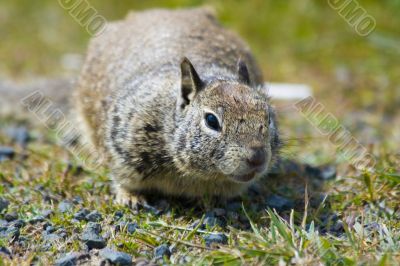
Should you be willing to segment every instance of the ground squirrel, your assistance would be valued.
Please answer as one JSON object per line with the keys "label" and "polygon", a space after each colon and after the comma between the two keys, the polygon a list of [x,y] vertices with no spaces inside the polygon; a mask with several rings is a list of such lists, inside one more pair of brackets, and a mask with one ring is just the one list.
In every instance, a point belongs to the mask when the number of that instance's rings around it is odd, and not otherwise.
{"label": "ground squirrel", "polygon": [[103,33],[91,40],[86,59],[75,89],[72,103],[84,136],[99,152],[107,156],[118,203],[135,204],[144,192],[154,192],[169,195],[194,197],[217,196],[228,198],[238,195],[254,182],[266,175],[272,163],[276,160],[279,147],[279,141],[274,112],[270,104],[266,91],[262,86],[263,82],[261,72],[248,47],[240,38],[220,25],[211,11],[205,8],[165,10],[160,9],[130,13],[125,20],[109,23]]}

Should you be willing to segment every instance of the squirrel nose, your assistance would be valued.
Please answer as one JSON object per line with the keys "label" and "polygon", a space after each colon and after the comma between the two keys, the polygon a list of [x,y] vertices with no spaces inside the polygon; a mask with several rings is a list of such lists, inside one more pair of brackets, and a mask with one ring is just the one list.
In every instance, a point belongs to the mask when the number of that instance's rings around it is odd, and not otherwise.
{"label": "squirrel nose", "polygon": [[261,148],[251,148],[252,152],[251,156],[247,159],[247,163],[252,167],[257,167],[261,166],[265,163],[266,159],[266,154],[264,149],[260,147]]}

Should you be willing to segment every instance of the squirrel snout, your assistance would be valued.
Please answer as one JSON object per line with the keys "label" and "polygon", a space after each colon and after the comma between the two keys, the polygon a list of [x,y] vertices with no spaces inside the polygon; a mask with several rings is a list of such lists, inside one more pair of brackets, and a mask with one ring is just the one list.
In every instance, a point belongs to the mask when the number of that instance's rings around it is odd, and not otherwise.
{"label": "squirrel snout", "polygon": [[266,153],[263,147],[258,147],[256,148],[251,148],[251,154],[249,158],[247,160],[247,164],[248,162],[249,166],[254,167],[254,168],[259,167],[265,164],[266,160]]}

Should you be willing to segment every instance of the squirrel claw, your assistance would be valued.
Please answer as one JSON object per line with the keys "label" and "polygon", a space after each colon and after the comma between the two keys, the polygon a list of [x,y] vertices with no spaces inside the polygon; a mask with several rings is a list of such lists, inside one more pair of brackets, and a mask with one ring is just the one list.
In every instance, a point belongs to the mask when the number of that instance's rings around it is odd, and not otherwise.
{"label": "squirrel claw", "polygon": [[146,199],[143,195],[139,195],[134,193],[130,193],[123,190],[118,190],[116,194],[116,201],[118,204],[126,206],[134,210],[138,210],[140,206],[147,206],[148,204]]}

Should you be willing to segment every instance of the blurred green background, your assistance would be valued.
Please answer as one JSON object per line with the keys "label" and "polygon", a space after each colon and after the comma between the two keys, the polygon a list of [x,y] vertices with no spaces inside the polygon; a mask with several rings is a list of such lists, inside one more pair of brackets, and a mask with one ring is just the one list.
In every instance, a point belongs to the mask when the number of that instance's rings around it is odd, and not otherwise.
{"label": "blurred green background", "polygon": [[[107,1],[99,0],[1,0],[0,5],[0,79],[28,80],[43,76],[47,77],[76,76],[79,72],[79,63],[82,62],[90,35],[61,5],[59,1],[72,2],[86,1],[109,21],[123,19],[129,11],[153,8],[178,8],[204,5],[211,6],[216,10],[219,20],[227,27],[239,33],[249,44],[262,67],[266,81],[304,83],[312,85],[316,99],[325,106],[327,112],[332,112],[349,131],[365,145],[377,143],[393,152],[398,152],[400,135],[400,0],[348,0],[361,6],[376,22],[376,26],[369,36],[360,36],[352,26],[347,23],[328,3],[342,0],[252,0],[248,1],[234,0],[227,1],[175,0],[164,1],[158,0],[137,1],[129,0]],[[287,139],[286,151],[290,156],[312,163],[320,163],[338,160],[335,148],[330,142],[296,113],[285,109],[278,112],[281,116],[281,125],[283,137]]]}
{"label": "blurred green background", "polygon": [[[139,10],[157,7],[166,7],[171,8],[204,5],[214,6],[223,24],[236,31],[248,42],[263,68],[266,80],[309,83],[319,92],[330,97],[337,97],[340,90],[338,101],[350,102],[350,106],[383,108],[386,113],[393,112],[393,106],[400,104],[399,86],[400,66],[399,62],[400,50],[400,0],[357,1],[377,22],[375,30],[368,37],[362,37],[324,0],[280,0],[221,1],[179,0],[162,1],[150,0],[145,1],[121,0],[116,1],[91,0],[87,1],[103,16],[108,20],[122,19],[129,10]],[[90,35],[61,6],[57,0],[1,0],[0,5],[0,77],[25,78],[40,76],[60,76],[66,73],[62,63],[66,54],[84,54]],[[352,100],[348,95],[354,93],[360,94]]]}
{"label": "blurred green background", "polygon": [[[376,27],[368,37],[362,37],[329,5],[328,1],[299,0],[203,1],[198,0],[142,1],[124,0],[110,1],[91,0],[87,2],[109,21],[123,18],[128,11],[159,7],[177,8],[190,6],[207,5],[214,7],[223,24],[239,33],[250,45],[262,67],[266,79],[271,81],[308,83],[314,87],[319,96],[323,96],[354,108],[370,108],[388,114],[394,114],[400,104],[400,63],[400,0],[371,1],[357,1],[377,22]],[[65,65],[77,54],[84,54],[90,36],[60,4],[58,0],[1,0],[0,5],[0,76],[20,79],[41,76],[58,76],[71,73],[70,69],[65,69]],[[76,2],[81,0],[70,0]]]}

